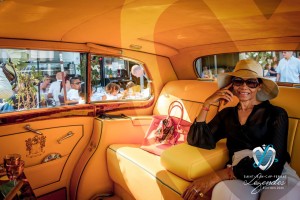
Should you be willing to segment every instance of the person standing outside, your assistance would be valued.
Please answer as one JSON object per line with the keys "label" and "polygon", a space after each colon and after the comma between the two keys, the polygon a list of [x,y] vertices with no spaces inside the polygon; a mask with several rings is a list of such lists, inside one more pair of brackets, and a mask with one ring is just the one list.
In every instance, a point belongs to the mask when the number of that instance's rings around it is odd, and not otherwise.
{"label": "person standing outside", "polygon": [[41,93],[45,94],[45,93],[47,94],[48,93],[51,81],[51,77],[47,74],[45,74],[43,78],[43,80],[40,84],[40,89]]}
{"label": "person standing outside", "polygon": [[75,101],[79,102],[81,99],[80,95],[79,97],[79,92],[81,88],[81,82],[80,78],[75,76],[76,77],[71,78],[70,81],[71,88],[67,93],[67,99],[71,101]]}
{"label": "person standing outside", "polygon": [[201,78],[207,78],[212,79],[213,78],[212,71],[210,69],[209,70],[207,66],[204,66],[203,68],[203,72],[202,73]]}
{"label": "person standing outside", "polygon": [[9,99],[9,98],[13,97],[14,93],[13,89],[12,88],[12,84],[11,86],[10,82],[3,71],[2,67],[0,67],[0,112],[2,112],[13,111],[14,109],[12,105],[11,105],[7,102],[5,102],[5,99]]}
{"label": "person standing outside", "polygon": [[277,68],[276,67],[277,75],[276,81],[283,82],[300,83],[300,76],[299,78],[300,72],[300,60],[294,57],[292,51],[283,51],[283,57],[280,61]]}
{"label": "person standing outside", "polygon": [[0,70],[0,99],[5,99],[10,98],[13,94],[12,86],[11,85],[9,81],[6,77],[1,67]]}
{"label": "person standing outside", "polygon": [[53,98],[55,102],[56,107],[57,106],[60,105],[59,97],[58,97],[61,93],[62,95],[61,81],[62,83],[62,72],[58,72],[56,75],[56,81],[51,83],[50,86],[47,96],[48,100],[50,97],[50,99]]}

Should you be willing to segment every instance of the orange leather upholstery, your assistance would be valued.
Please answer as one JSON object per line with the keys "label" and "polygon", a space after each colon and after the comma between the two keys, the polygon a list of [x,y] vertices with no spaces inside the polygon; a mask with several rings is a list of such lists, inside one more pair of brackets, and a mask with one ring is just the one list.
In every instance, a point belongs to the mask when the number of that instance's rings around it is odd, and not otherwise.
{"label": "orange leather upholstery", "polygon": [[[160,199],[181,199],[180,195],[189,184],[189,182],[182,179],[165,169],[160,163],[160,157],[149,153],[139,148],[140,145],[136,145],[116,144],[109,147],[107,151],[107,158],[109,175],[115,183],[119,185],[131,196],[135,199],[147,200]],[[120,196],[122,195],[118,194],[116,195]]]}
{"label": "orange leather upholstery", "polygon": [[298,88],[286,87],[280,87],[280,91],[278,97],[271,101],[272,104],[282,107],[287,111],[289,118],[289,125],[288,146],[288,150],[291,156],[291,162],[290,164],[292,168],[296,170],[297,174],[300,175],[300,163],[298,160],[300,156],[300,108],[299,104],[300,96],[300,89]]}
{"label": "orange leather upholstery", "polygon": [[[185,189],[191,181],[214,170],[218,170],[224,166],[228,158],[224,140],[217,143],[217,148],[209,151],[189,146],[186,144],[177,145],[165,151],[160,157],[149,153],[140,149],[138,145],[131,145],[123,144],[110,146],[107,151],[108,170],[116,188],[115,192],[120,196],[125,198],[125,194],[133,199],[180,199],[180,195]],[[216,82],[201,82],[194,80],[179,80],[167,83],[163,89],[158,99],[154,109],[153,114],[166,114],[170,103],[175,100],[180,100],[183,104],[185,109],[184,114],[184,119],[192,122],[200,110],[204,100],[218,88]],[[297,101],[300,99],[300,90],[295,88],[280,87],[280,92],[278,97],[270,102],[286,109],[289,116],[289,130],[288,149],[292,158],[291,166],[300,174],[300,164],[296,159],[300,154],[300,130],[299,126],[300,108]],[[207,120],[211,120],[218,110],[218,104],[211,107]],[[231,106],[237,104],[236,99],[227,106]],[[175,115],[180,115],[177,111]]]}
{"label": "orange leather upholstery", "polygon": [[165,168],[165,169],[186,180],[192,181],[202,176],[210,173],[217,170],[224,168],[224,164],[228,161],[228,151],[226,147],[226,140],[221,140],[216,146],[215,150],[208,150],[194,147],[187,144],[181,144],[177,145],[164,151],[161,156],[161,163]]}
{"label": "orange leather upholstery", "polygon": [[[167,151],[171,154],[165,154],[165,158],[164,162],[157,156],[140,149],[138,145],[118,144],[110,145],[107,151],[107,159],[109,175],[112,179],[117,190],[113,191],[118,195],[127,199],[130,197],[134,199],[181,199],[180,196],[190,182],[188,182],[202,175],[223,167],[227,159],[227,151],[224,142],[219,144],[216,150],[211,150],[209,154],[205,155],[208,152],[202,152],[197,148],[184,144],[173,147],[175,151]],[[167,83],[162,90],[154,109],[153,114],[167,114],[169,104],[175,100],[179,100],[184,105],[184,119],[191,122],[194,120],[201,108],[204,100],[218,88],[216,82],[202,82],[194,80],[181,80],[177,81],[172,81]],[[171,157],[181,151],[181,157],[185,157],[186,151],[190,153],[194,151],[194,156],[190,156],[187,163],[178,168],[171,166],[175,163],[169,163]],[[218,105],[212,105],[208,117],[209,121],[217,113]],[[205,167],[199,167],[203,161],[209,157],[211,158]],[[180,112],[176,110],[172,115],[179,116]],[[210,162],[213,161],[220,160],[217,162]],[[184,171],[183,174],[179,172]]]}
{"label": "orange leather upholstery", "polygon": [[[94,117],[69,117],[62,120],[61,118],[14,124],[0,127],[0,155],[1,159],[7,153],[16,152],[20,154],[25,162],[25,173],[36,196],[42,195],[51,191],[55,191],[61,188],[69,188],[69,180],[73,170],[81,153],[83,148],[88,144],[91,135]],[[42,162],[45,158],[49,159],[49,155],[54,154],[62,155],[60,159],[56,159],[49,162]],[[24,128],[26,125],[30,125],[31,128],[42,133],[43,135],[36,134]],[[66,137],[71,131],[73,135]]]}
{"label": "orange leather upholstery", "polygon": [[[214,92],[217,88],[217,82],[204,82],[193,80],[179,80],[177,81],[172,81],[167,83],[162,90],[157,101],[153,111],[153,115],[165,114],[168,112],[168,108],[169,104],[175,100],[180,100],[184,107],[184,114],[183,118],[188,121],[193,122],[193,121],[199,112],[202,107],[202,104],[206,98]],[[218,108],[216,104],[215,106],[211,106],[210,111],[206,119],[211,120],[216,113]],[[180,113],[175,114],[178,118]]]}

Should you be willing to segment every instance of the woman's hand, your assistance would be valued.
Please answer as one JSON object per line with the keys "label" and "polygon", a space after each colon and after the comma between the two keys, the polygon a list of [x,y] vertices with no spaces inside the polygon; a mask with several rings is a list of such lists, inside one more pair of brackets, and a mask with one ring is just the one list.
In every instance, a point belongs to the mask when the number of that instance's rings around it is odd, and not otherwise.
{"label": "woman's hand", "polygon": [[197,122],[204,122],[206,119],[207,113],[209,110],[210,105],[214,103],[220,102],[221,105],[222,101],[225,103],[222,105],[226,105],[229,101],[232,101],[233,95],[232,91],[230,91],[231,86],[232,88],[232,83],[230,83],[230,84],[223,88],[218,90],[206,99],[200,112],[197,118],[196,119]]}
{"label": "woman's hand", "polygon": [[230,83],[230,84],[223,88],[218,90],[213,94],[210,96],[205,100],[204,105],[210,105],[214,103],[216,103],[220,101],[224,101],[224,105],[225,105],[229,102],[232,101],[233,95],[232,91],[229,89],[232,87],[232,83]]}
{"label": "woman's hand", "polygon": [[207,194],[207,192],[211,190],[216,184],[223,180],[224,180],[228,179],[227,170],[226,168],[215,173],[210,174],[202,177],[192,182],[187,188],[182,195],[182,198],[186,200],[200,200],[210,199],[210,195]]}
{"label": "woman's hand", "polygon": [[190,184],[182,195],[182,198],[185,200],[189,200],[206,199],[210,199],[207,193],[216,183],[213,183],[213,177],[209,176],[204,176],[194,181]]}

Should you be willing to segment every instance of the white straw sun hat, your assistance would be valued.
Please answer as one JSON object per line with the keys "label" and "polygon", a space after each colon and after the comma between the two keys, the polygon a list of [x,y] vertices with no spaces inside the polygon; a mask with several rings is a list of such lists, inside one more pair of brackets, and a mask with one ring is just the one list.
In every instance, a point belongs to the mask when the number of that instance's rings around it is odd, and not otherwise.
{"label": "white straw sun hat", "polygon": [[278,94],[279,90],[277,84],[273,81],[264,77],[263,76],[263,69],[261,65],[257,62],[251,59],[248,59],[244,60],[240,60],[235,67],[234,71],[229,73],[219,74],[217,78],[219,88],[222,88],[230,84],[233,77],[239,77],[244,79],[255,78],[260,78],[262,81],[262,85],[261,89],[257,92],[257,98],[259,101],[263,101],[268,100],[275,98]]}

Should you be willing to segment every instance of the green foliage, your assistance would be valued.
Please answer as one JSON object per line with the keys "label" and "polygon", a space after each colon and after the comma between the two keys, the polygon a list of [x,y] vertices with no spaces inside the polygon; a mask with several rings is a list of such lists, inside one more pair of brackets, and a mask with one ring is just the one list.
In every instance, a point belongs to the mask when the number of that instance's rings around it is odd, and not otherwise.
{"label": "green foliage", "polygon": [[91,61],[91,82],[92,86],[96,86],[96,85],[100,84],[101,76],[100,66],[99,61],[100,56],[93,56],[93,59]]}
{"label": "green foliage", "polygon": [[29,109],[36,108],[37,106],[37,98],[38,90],[37,92],[38,87],[37,87],[42,77],[41,72],[37,71],[35,66],[32,66],[29,73],[25,71],[24,70],[24,65],[22,68],[22,65],[17,65],[16,68],[17,73],[18,77],[17,91],[16,95],[18,110],[21,109]]}
{"label": "green foliage", "polygon": [[268,64],[270,64],[270,66],[273,62],[273,57],[272,52],[246,52],[245,54],[246,58],[250,58],[255,60],[259,63],[260,63],[263,68]]}
{"label": "green foliage", "polygon": [[86,77],[87,60],[87,54],[80,54],[80,63],[77,67],[77,70],[81,72],[80,73],[82,77]]}
{"label": "green foliage", "polygon": [[16,59],[12,59],[10,63],[7,63],[10,65],[15,68],[18,79],[17,84],[17,88],[16,86],[15,93],[16,100],[14,103],[12,100],[7,103],[11,103],[10,104],[15,106],[18,110],[23,109],[27,110],[28,109],[36,108],[37,106],[37,93],[38,95],[37,87],[42,77],[41,72],[37,71],[35,66],[31,66],[30,70],[26,70],[28,67],[27,63],[23,62],[21,62],[21,60]]}

